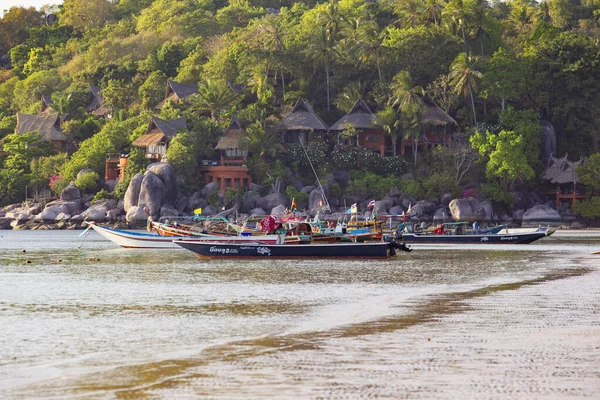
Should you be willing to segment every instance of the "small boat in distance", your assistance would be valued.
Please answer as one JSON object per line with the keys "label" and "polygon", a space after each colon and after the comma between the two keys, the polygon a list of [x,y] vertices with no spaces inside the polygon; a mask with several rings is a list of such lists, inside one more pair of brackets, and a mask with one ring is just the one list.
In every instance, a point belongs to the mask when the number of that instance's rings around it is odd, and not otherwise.
{"label": "small boat in distance", "polygon": [[399,238],[403,243],[418,244],[528,244],[554,233],[546,228],[540,228],[534,231],[513,233],[491,233],[483,234],[475,233],[467,234],[463,232],[445,231],[442,233],[411,233],[403,232]]}

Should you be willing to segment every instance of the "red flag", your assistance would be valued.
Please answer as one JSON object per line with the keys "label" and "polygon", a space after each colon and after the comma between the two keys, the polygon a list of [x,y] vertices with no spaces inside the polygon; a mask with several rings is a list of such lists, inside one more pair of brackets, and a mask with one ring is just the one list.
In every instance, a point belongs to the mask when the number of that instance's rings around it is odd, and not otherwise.
{"label": "red flag", "polygon": [[268,216],[259,222],[262,230],[268,232],[270,232],[275,229],[276,225],[276,218],[273,216]]}

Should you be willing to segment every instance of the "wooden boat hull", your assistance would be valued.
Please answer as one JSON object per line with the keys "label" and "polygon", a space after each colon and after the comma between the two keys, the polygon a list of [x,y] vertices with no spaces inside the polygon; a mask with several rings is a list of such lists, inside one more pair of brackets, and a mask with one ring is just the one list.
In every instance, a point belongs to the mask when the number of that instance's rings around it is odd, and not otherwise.
{"label": "wooden boat hull", "polygon": [[521,233],[509,234],[474,234],[462,235],[430,234],[408,233],[403,233],[401,239],[404,243],[417,244],[529,244],[547,236],[546,232],[538,232]]}
{"label": "wooden boat hull", "polygon": [[184,240],[176,240],[176,244],[195,253],[199,258],[208,259],[271,259],[275,258],[284,259],[306,259],[311,258],[324,259],[333,258],[337,259],[344,258],[383,259],[390,256],[389,244],[384,242],[374,243],[347,243],[325,244],[294,244],[272,245],[253,244],[213,243]]}
{"label": "wooden boat hull", "polygon": [[181,240],[185,239],[199,242],[203,241],[233,243],[254,243],[258,242],[267,244],[275,244],[282,239],[277,235],[266,235],[257,237],[247,236],[207,236],[197,237],[181,236],[177,237],[171,236],[163,236],[153,233],[127,231],[91,224],[91,228],[105,238],[122,247],[127,248],[178,248],[173,244],[173,240]]}

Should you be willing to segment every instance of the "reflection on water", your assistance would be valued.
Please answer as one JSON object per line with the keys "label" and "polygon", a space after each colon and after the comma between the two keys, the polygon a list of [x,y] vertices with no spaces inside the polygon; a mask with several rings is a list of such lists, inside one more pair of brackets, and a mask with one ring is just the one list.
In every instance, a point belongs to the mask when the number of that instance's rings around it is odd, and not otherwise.
{"label": "reflection on water", "polygon": [[388,261],[219,261],[203,262],[181,249],[151,250],[120,250],[93,233],[81,239],[78,232],[2,232],[0,243],[0,393],[2,398],[87,397],[298,397],[474,398],[593,396],[600,393],[600,256],[590,254],[600,249],[600,234],[561,232],[530,246],[420,248]]}

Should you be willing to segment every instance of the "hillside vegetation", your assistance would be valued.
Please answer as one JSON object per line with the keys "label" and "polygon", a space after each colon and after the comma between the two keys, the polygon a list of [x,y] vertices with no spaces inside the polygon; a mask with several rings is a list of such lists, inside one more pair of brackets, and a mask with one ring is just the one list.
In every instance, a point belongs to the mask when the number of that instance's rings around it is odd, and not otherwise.
{"label": "hillside vegetation", "polygon": [[[144,133],[151,115],[167,119],[186,117],[189,131],[179,133],[170,146],[168,157],[183,180],[181,190],[192,192],[203,185],[194,172],[201,161],[215,156],[214,146],[233,116],[239,116],[249,135],[244,145],[250,152],[249,166],[255,180],[268,185],[277,182],[283,189],[298,177],[314,180],[302,153],[281,147],[279,121],[299,98],[308,99],[317,113],[329,125],[347,113],[358,98],[364,99],[377,114],[380,126],[395,140],[420,137],[424,100],[434,102],[458,122],[453,147],[415,153],[399,164],[396,157],[361,164],[330,152],[330,143],[313,142],[310,147],[320,177],[340,168],[351,172],[352,180],[345,190],[357,192],[366,185],[377,195],[384,195],[393,186],[414,196],[433,196],[473,188],[494,201],[510,203],[510,191],[532,189],[541,186],[541,120],[551,121],[556,131],[556,153],[574,160],[598,153],[600,134],[600,0],[505,1],[467,0],[343,0],[326,2],[275,0],[121,0],[66,0],[59,8],[42,10],[13,8],[0,20],[0,55],[4,55],[0,70],[0,139],[4,148],[0,156],[0,204],[23,200],[26,186],[30,192],[50,186],[59,192],[85,167],[103,176],[106,153],[130,153],[132,142]],[[37,135],[14,135],[17,113],[38,114],[43,94],[50,97],[52,110],[61,113],[61,128],[70,143],[60,154]],[[186,102],[169,104],[157,111],[154,107],[164,99],[167,80],[199,84],[199,91]],[[90,85],[98,85],[112,118],[106,121],[85,111]],[[586,180],[598,184],[598,155],[587,165]],[[129,177],[143,166],[143,160],[130,163]],[[401,180],[399,175],[411,171],[415,180]],[[124,187],[117,187],[116,196],[123,196]],[[51,11],[58,19],[45,18]]]}

